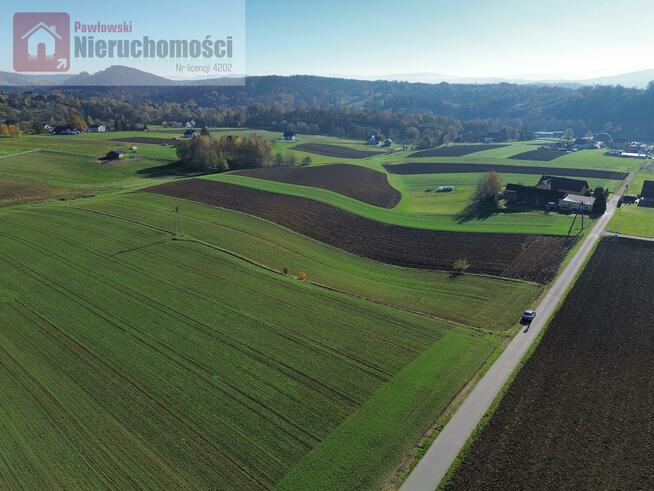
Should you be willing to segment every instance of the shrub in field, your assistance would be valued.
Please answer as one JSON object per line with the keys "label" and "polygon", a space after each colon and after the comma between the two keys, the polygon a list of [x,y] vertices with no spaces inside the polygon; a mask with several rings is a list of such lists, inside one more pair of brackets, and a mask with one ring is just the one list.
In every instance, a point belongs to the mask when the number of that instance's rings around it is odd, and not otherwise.
{"label": "shrub in field", "polygon": [[16,137],[20,136],[21,133],[19,128],[15,125],[8,125],[3,123],[1,124],[0,125],[0,137]]}
{"label": "shrub in field", "polygon": [[497,207],[499,202],[498,199],[498,195],[502,189],[501,178],[497,172],[492,171],[481,177],[472,198],[471,203],[478,206]]}
{"label": "shrub in field", "polygon": [[300,272],[298,275],[298,279],[301,281],[306,281],[307,277],[306,273],[304,272]]}
{"label": "shrub in field", "polygon": [[452,267],[457,274],[463,274],[467,272],[470,268],[471,266],[471,262],[466,258],[460,258],[462,259],[458,259],[453,262]]}
{"label": "shrub in field", "polygon": [[593,195],[595,198],[595,202],[593,206],[592,212],[595,214],[603,214],[606,212],[607,204],[607,199],[609,194],[608,189],[604,189],[603,187],[597,187],[594,191]]}

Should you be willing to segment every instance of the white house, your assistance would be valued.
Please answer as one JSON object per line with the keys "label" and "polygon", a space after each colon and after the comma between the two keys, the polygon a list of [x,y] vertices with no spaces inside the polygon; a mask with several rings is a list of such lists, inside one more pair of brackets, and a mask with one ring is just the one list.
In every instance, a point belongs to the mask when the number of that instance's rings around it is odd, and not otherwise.
{"label": "white house", "polygon": [[91,133],[105,133],[106,131],[106,127],[103,125],[92,125],[88,127],[88,132]]}
{"label": "white house", "polygon": [[62,39],[60,35],[56,31],[56,26],[48,26],[44,23],[40,22],[21,37],[21,39],[28,39],[28,56],[36,58],[39,54],[39,46],[44,45],[44,53],[46,57],[54,57],[56,50],[56,43]]}
{"label": "white house", "polygon": [[578,211],[582,208],[585,213],[591,213],[595,202],[595,198],[579,195],[569,194],[563,198],[559,200],[559,208],[562,210]]}

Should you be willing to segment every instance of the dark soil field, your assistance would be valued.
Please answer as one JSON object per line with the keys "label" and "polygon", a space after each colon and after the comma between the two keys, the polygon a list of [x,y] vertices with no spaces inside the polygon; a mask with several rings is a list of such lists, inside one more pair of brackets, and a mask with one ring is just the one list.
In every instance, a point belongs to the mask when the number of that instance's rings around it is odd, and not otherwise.
{"label": "dark soil field", "polygon": [[144,137],[126,137],[124,138],[120,138],[109,140],[112,141],[129,143],[144,144],[153,144],[160,145],[162,144],[173,145],[178,142],[171,138]]}
{"label": "dark soil field", "polygon": [[487,150],[506,147],[509,145],[489,144],[481,144],[477,145],[456,145],[446,146],[420,151],[409,155],[409,158],[434,157],[459,157]]}
{"label": "dark soil field", "polygon": [[563,156],[567,154],[564,152],[562,152],[547,150],[533,150],[525,152],[509,157],[509,159],[521,160],[542,161],[551,161]]}
{"label": "dark soil field", "polygon": [[297,145],[291,148],[294,150],[317,154],[329,157],[349,159],[363,159],[385,153],[381,151],[366,151],[335,145],[311,143]]}
{"label": "dark soil field", "polygon": [[407,267],[451,271],[454,260],[466,258],[472,263],[469,272],[529,280],[547,284],[555,275],[568,249],[574,245],[574,241],[568,241],[563,237],[508,234],[491,234],[444,232],[416,229],[386,224],[358,216],[327,204],[303,198],[268,192],[230,184],[198,179],[191,179],[153,187],[149,191],[243,212],[268,220],[325,243],[360,256],[386,263]]}
{"label": "dark soil field", "polygon": [[312,167],[285,167],[250,169],[238,172],[239,175],[260,179],[321,188],[328,190],[377,206],[387,208],[394,208],[400,202],[402,195],[388,183],[387,175],[365,167],[346,164],[335,164]]}
{"label": "dark soil field", "polygon": [[652,290],[654,274],[654,243],[612,238],[603,240],[538,347],[519,374],[495,413],[448,486],[447,490],[522,489],[619,489],[623,490],[654,489],[654,301]]}
{"label": "dark soil field", "polygon": [[406,163],[402,164],[384,164],[387,171],[393,174],[409,175],[418,174],[471,173],[484,173],[494,171],[501,173],[541,175],[541,174],[571,177],[581,177],[616,180],[623,180],[628,177],[628,173],[620,172],[590,169],[568,168],[536,166],[527,166],[499,164],[479,164],[457,163]]}

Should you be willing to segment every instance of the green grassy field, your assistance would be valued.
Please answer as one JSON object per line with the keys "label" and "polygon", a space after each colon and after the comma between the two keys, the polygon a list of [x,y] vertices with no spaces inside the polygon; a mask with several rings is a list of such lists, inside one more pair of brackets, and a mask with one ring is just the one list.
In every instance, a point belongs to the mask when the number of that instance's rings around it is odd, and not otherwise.
{"label": "green grassy field", "polygon": [[611,232],[642,237],[654,238],[654,208],[640,207],[633,205],[624,205],[616,214],[609,225],[608,230]]}
{"label": "green grassy field", "polygon": [[[608,229],[611,232],[643,237],[654,238],[654,209],[650,208],[639,207],[635,205],[625,205],[620,208],[610,223]],[[627,194],[634,195],[640,195],[645,180],[654,180],[654,165],[650,161],[641,165],[640,172],[637,173],[631,185]]]}
{"label": "green grassy field", "polygon": [[[0,488],[106,488],[379,489],[464,386],[505,340],[521,310],[532,305],[542,290],[537,284],[488,277],[399,268],[359,258],[251,216],[138,190],[177,177],[165,173],[176,154],[169,146],[138,144],[133,158],[105,166],[96,161],[110,149],[125,149],[135,144],[109,141],[114,138],[179,136],[180,130],[147,131],[64,137],[26,136],[0,141],[0,250],[0,450]],[[566,233],[570,218],[539,213],[499,214],[485,220],[457,221],[478,175],[416,176],[390,179],[405,195],[397,210],[380,209],[327,191],[223,174],[206,177],[321,200],[379,221],[431,229],[547,233]],[[523,143],[466,157],[465,161],[488,162],[488,158],[502,159],[531,147]],[[381,171],[383,162],[404,162],[409,151],[351,162]],[[243,129],[222,129],[215,134],[260,134],[274,142],[275,151],[289,148],[275,133]],[[445,198],[424,191],[443,177],[453,181],[458,191]],[[300,142],[330,143],[366,149],[360,142],[317,136],[300,136]],[[174,208],[179,206],[184,239],[173,242]],[[72,199],[84,195],[96,197],[47,204],[11,205],[36,200]],[[297,152],[297,158],[310,155],[315,166],[343,160]],[[309,275],[305,283],[294,278],[300,271]]]}
{"label": "green grassy field", "polygon": [[[208,178],[321,200],[360,215],[384,222],[420,228],[455,231],[532,233],[562,235],[567,234],[572,220],[569,216],[532,211],[513,213],[499,213],[479,219],[465,215],[465,209],[480,174],[415,175],[409,176],[391,175],[388,180],[404,195],[400,205],[395,210],[383,210],[325,191],[285,184],[254,180],[239,176],[224,174]],[[117,132],[58,137],[46,136],[24,136],[13,139],[4,139],[0,152],[17,152],[29,149],[41,149],[48,152],[35,156],[9,157],[9,162],[0,159],[0,176],[17,180],[42,176],[42,184],[68,186],[76,183],[64,182],[69,170],[91,189],[101,190],[89,185],[88,179],[107,184],[111,181],[111,188],[139,187],[148,184],[148,177],[166,178],[163,166],[176,160],[175,150],[167,146],[151,144],[136,144],[137,148],[132,159],[127,162],[112,165],[110,170],[100,170],[91,165],[86,165],[113,148],[127,150],[134,144],[110,140],[133,137],[170,138],[182,136],[182,129],[155,129],[147,132]],[[637,171],[642,162],[604,156],[604,151],[584,151],[566,155],[548,163],[512,160],[507,157],[538,147],[536,142],[520,142],[504,147],[471,154],[463,157],[408,159],[412,151],[396,151],[391,154],[350,162],[384,172],[383,163],[417,161],[490,163],[561,167],[567,166],[628,171]],[[345,160],[290,150],[296,144],[281,141],[279,133],[262,130],[242,129],[211,130],[214,136],[233,135],[247,136],[257,134],[273,142],[273,150],[295,155],[298,160],[308,156],[312,158],[312,165],[324,165]],[[371,148],[360,142],[315,135],[299,135],[299,143],[329,143],[363,150]],[[504,183],[513,182],[531,184],[537,181],[537,176],[504,174],[502,178]],[[443,183],[456,186],[456,192],[449,194],[439,194],[431,191]],[[66,193],[42,190],[43,199],[76,196],[73,192]],[[614,191],[618,186],[619,182],[591,179],[591,186],[602,185]],[[53,154],[60,151],[65,157],[56,162]],[[49,164],[39,168],[35,163],[39,158]],[[7,201],[12,204],[21,200]]]}
{"label": "green grassy field", "polygon": [[82,154],[50,149],[22,152],[0,158],[0,205],[5,205],[57,199],[71,199],[76,197],[92,195],[97,193],[148,186],[161,182],[172,177],[156,172],[169,162],[147,157],[137,156],[108,164],[102,164],[95,158]]}
{"label": "green grassy field", "polygon": [[[461,173],[457,174],[391,175],[390,182],[396,188],[402,191],[403,199],[399,206],[400,210],[409,212],[434,213],[450,214],[455,215],[465,208],[470,201],[473,193],[480,178],[480,174],[468,174]],[[509,174],[503,173],[501,177],[504,184],[510,183],[533,186],[537,184],[541,176],[520,174]],[[620,182],[611,180],[599,179],[587,179],[592,190],[598,186],[608,188],[612,193],[619,188]],[[455,186],[455,191],[451,193],[436,193],[438,186]]]}
{"label": "green grassy field", "polygon": [[[260,180],[228,173],[206,176],[207,179],[231,183],[274,192],[304,197],[327,203],[358,215],[382,222],[416,228],[465,232],[508,233],[524,233],[550,235],[566,235],[572,223],[571,216],[533,211],[511,213],[499,212],[493,216],[481,219],[468,219],[463,213],[465,206],[461,201],[448,210],[449,203],[443,202],[437,203],[442,211],[417,212],[407,211],[402,203],[395,209],[386,209],[367,204],[324,189]],[[453,199],[457,199],[455,194]]]}
{"label": "green grassy field", "polygon": [[[241,176],[222,174],[207,178],[272,191],[315,199],[372,219],[388,223],[426,229],[478,232],[503,232],[566,235],[572,223],[572,217],[538,211],[526,211],[510,213],[501,212],[491,216],[477,219],[466,216],[465,210],[477,182],[482,174],[452,174],[430,175],[389,175],[389,181],[404,196],[398,207],[392,210],[381,209],[320,189],[257,180]],[[577,167],[634,172],[641,164],[635,161],[604,156],[604,151],[584,151],[566,155],[549,163],[515,160],[507,158],[522,152],[537,148],[537,142],[518,142],[506,147],[479,152],[462,157],[434,157],[414,159],[407,158],[413,151],[402,151],[349,163],[360,165],[384,172],[383,164],[416,161],[478,163],[495,163],[507,165],[523,165],[561,167]],[[505,184],[510,182],[531,185],[538,181],[539,175],[503,174],[501,179]],[[614,192],[621,182],[600,179],[588,179],[590,187],[603,186]],[[440,185],[455,185],[455,193],[438,194],[433,191]],[[328,159],[313,163],[319,165],[342,159]]]}
{"label": "green grassy field", "polygon": [[[60,487],[271,488],[289,475],[288,487],[321,486],[325,475],[337,484],[346,461],[358,482],[375,488],[496,347],[502,338],[327,290],[274,273],[197,242],[170,240],[170,234],[149,225],[61,205],[14,208],[0,212],[3,225],[0,237],[0,333],[1,439],[0,482],[5,487],[55,488]],[[372,444],[379,456],[360,463],[347,457],[368,452]],[[335,460],[334,467],[318,456],[325,451]],[[321,474],[313,473],[313,460],[321,461]]]}
{"label": "green grassy field", "polygon": [[130,193],[99,200],[78,202],[67,205],[103,213],[170,231],[174,230],[174,210],[177,205],[181,212],[184,231],[187,236],[241,255],[253,261],[278,271],[288,268],[290,274],[306,273],[311,281],[378,301],[484,329],[505,329],[515,323],[523,308],[531,304],[540,292],[540,286],[519,281],[490,277],[467,275],[455,278],[449,273],[396,267],[360,258],[300,235],[256,217],[151,193]]}

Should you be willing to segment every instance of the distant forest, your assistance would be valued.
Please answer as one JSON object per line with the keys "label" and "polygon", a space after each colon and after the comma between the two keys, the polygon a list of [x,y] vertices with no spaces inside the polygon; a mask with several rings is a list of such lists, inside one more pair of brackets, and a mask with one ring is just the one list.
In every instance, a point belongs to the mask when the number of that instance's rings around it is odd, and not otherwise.
{"label": "distant forest", "polygon": [[607,131],[618,139],[654,139],[654,83],[646,90],[602,86],[573,89],[546,86],[501,84],[488,85],[424,84],[377,81],[361,81],[305,76],[283,77],[248,77],[247,87],[81,87],[18,89],[5,88],[0,94],[0,121],[19,124],[23,131],[37,131],[45,124],[69,124],[76,116],[87,124],[102,123],[113,129],[129,129],[138,124],[158,124],[164,121],[182,121],[193,119],[201,126],[251,127],[274,130],[348,137],[361,139],[375,134],[424,147],[451,141],[477,141],[489,136],[498,139],[528,139],[532,131],[573,129],[578,136],[591,132]]}

